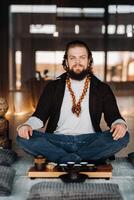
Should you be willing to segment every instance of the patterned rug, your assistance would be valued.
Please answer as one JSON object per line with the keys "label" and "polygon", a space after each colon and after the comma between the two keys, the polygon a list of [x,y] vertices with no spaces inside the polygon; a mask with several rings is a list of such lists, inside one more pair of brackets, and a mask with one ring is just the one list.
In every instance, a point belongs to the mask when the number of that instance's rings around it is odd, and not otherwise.
{"label": "patterned rug", "polygon": [[117,184],[105,183],[68,183],[70,184],[55,182],[40,182],[38,183],[33,185],[30,190],[28,199],[26,200],[123,200],[123,199],[118,186]]}

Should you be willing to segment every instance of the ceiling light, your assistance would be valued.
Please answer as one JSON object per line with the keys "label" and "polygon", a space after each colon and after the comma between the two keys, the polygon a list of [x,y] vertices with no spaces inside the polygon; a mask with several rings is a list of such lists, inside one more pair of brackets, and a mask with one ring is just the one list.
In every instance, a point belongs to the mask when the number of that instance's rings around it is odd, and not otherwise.
{"label": "ceiling light", "polygon": [[75,25],[75,34],[79,34],[80,33],[80,29],[79,25]]}

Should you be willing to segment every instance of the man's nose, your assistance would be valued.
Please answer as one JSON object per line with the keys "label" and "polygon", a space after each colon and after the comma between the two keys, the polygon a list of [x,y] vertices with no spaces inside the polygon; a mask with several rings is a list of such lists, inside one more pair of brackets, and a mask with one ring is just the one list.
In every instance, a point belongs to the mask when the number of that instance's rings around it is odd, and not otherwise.
{"label": "man's nose", "polygon": [[75,63],[79,64],[80,63],[80,59],[78,57],[75,61]]}

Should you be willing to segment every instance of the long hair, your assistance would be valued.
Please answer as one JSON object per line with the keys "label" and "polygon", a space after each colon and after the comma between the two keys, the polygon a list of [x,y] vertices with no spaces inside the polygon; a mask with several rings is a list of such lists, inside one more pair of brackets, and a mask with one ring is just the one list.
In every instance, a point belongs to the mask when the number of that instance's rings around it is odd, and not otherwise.
{"label": "long hair", "polygon": [[92,73],[92,68],[93,60],[92,53],[89,48],[87,44],[84,42],[79,40],[75,40],[70,42],[66,45],[65,53],[63,57],[62,65],[65,71],[68,71],[69,68],[68,67],[66,64],[67,56],[68,56],[68,52],[69,48],[76,47],[76,46],[81,47],[85,47],[87,51],[88,55],[88,59],[90,60],[88,67],[89,73],[92,74],[93,72]]}

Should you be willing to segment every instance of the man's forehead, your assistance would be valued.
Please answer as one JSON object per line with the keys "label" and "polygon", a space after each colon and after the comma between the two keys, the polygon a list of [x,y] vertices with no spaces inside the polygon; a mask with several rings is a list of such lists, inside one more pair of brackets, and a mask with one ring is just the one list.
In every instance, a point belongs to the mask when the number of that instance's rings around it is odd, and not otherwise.
{"label": "man's forehead", "polygon": [[81,46],[77,46],[73,47],[70,47],[68,50],[68,55],[87,55],[88,53],[87,54],[87,49],[85,47]]}

